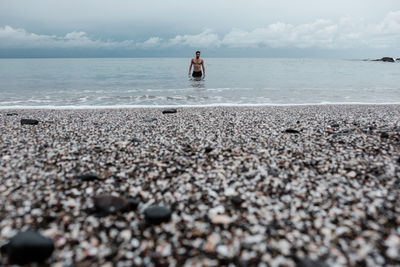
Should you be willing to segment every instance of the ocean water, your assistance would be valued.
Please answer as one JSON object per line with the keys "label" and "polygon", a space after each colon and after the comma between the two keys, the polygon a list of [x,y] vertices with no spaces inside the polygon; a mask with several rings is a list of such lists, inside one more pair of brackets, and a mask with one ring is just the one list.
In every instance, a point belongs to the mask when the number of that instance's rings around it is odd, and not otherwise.
{"label": "ocean water", "polygon": [[116,107],[188,105],[278,105],[301,104],[354,103],[400,103],[400,63],[388,63],[357,60],[311,59],[228,58],[205,58],[206,76],[204,80],[194,80],[187,76],[190,58],[116,58],[84,59],[0,59],[0,108],[36,107],[47,108]]}

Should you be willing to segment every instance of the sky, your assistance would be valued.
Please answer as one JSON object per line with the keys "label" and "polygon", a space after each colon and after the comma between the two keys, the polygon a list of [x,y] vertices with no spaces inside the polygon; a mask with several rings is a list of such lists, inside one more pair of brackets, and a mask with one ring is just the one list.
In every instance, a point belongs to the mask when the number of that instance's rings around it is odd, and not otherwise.
{"label": "sky", "polygon": [[204,57],[290,57],[346,58],[377,58],[385,56],[400,57],[400,0],[228,0],[112,0],[0,0],[0,57],[183,57],[192,56],[196,50],[201,50]]}

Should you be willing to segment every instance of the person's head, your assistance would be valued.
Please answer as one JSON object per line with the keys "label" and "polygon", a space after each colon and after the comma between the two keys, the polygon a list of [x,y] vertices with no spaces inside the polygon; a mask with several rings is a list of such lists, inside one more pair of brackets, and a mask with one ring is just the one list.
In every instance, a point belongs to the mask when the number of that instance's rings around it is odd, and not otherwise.
{"label": "person's head", "polygon": [[196,58],[199,58],[200,56],[200,51],[196,51]]}

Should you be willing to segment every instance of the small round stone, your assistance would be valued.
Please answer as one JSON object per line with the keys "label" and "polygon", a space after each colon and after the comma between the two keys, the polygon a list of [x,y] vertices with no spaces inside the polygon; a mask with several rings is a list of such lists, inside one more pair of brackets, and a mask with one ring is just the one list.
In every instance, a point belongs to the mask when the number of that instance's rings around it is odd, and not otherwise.
{"label": "small round stone", "polygon": [[390,135],[386,132],[381,132],[380,137],[383,138],[388,138],[389,136]]}
{"label": "small round stone", "polygon": [[78,175],[76,178],[83,181],[90,181],[99,180],[99,178],[96,174],[90,173],[85,173],[87,174]]}
{"label": "small round stone", "polygon": [[109,195],[102,195],[94,198],[94,203],[96,211],[101,213],[105,213],[107,214],[121,212],[130,210],[131,205],[129,201],[129,200],[126,199],[121,197],[117,197]]}
{"label": "small round stone", "polygon": [[243,199],[239,196],[233,196],[231,199],[232,204],[237,207],[240,207],[243,202]]}
{"label": "small round stone", "polygon": [[151,206],[145,210],[144,213],[146,221],[151,224],[160,224],[160,223],[169,221],[171,217],[172,212],[171,211],[168,207],[160,206]]}

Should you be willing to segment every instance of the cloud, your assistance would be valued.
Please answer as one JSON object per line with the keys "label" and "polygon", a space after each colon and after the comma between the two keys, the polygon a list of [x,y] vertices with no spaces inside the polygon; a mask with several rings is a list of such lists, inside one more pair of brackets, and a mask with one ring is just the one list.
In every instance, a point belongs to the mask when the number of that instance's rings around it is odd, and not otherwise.
{"label": "cloud", "polygon": [[203,48],[208,47],[219,47],[221,42],[218,35],[212,30],[211,29],[207,29],[205,30],[199,34],[193,35],[178,35],[168,41],[168,45],[171,46],[182,45],[184,46],[195,47]]}
{"label": "cloud", "polygon": [[158,37],[152,37],[150,38],[144,42],[142,43],[138,43],[137,46],[139,47],[148,48],[157,47],[161,44],[162,40],[162,38]]}
{"label": "cloud", "polygon": [[0,48],[59,48],[120,49],[167,49],[173,47],[212,48],[226,47],[231,48],[309,48],[342,49],[363,47],[368,48],[384,48],[397,47],[400,42],[400,11],[390,12],[381,22],[374,24],[368,24],[362,19],[346,17],[342,18],[337,21],[318,19],[313,22],[297,25],[281,22],[273,23],[265,26],[247,30],[236,28],[232,29],[224,34],[219,34],[212,29],[206,29],[196,34],[181,34],[168,38],[153,36],[142,42],[131,40],[122,41],[95,39],[89,36],[85,31],[73,31],[62,36],[50,35],[42,35],[28,32],[23,29],[16,29],[10,26],[0,27]]}
{"label": "cloud", "polygon": [[119,42],[107,40],[106,41],[100,40],[92,40],[85,32],[75,31],[68,33],[64,36],[48,35],[41,35],[33,33],[30,33],[23,29],[16,29],[9,26],[5,26],[0,28],[0,48],[43,48],[47,49],[52,48],[106,48],[110,49],[132,47],[135,43],[132,41],[127,41]]}

